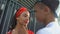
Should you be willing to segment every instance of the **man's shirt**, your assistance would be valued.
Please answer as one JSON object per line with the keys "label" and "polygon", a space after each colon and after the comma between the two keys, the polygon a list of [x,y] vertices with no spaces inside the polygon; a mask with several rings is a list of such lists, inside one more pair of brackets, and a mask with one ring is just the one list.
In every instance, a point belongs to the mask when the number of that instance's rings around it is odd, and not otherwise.
{"label": "man's shirt", "polygon": [[58,23],[56,22],[50,22],[46,27],[39,30],[38,30],[36,34],[60,34],[60,27]]}

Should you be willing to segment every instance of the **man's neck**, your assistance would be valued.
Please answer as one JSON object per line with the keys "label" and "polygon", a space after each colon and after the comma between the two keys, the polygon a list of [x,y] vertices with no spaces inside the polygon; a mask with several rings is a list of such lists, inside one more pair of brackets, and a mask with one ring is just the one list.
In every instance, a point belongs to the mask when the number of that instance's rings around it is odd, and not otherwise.
{"label": "man's neck", "polygon": [[55,18],[53,17],[47,17],[45,21],[45,25],[49,24],[51,22],[55,21]]}

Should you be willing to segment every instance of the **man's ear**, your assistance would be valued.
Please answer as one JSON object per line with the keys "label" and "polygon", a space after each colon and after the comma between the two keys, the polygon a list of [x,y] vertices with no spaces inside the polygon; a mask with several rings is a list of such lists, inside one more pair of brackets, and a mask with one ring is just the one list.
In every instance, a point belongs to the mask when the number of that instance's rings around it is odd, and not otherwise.
{"label": "man's ear", "polygon": [[50,13],[50,8],[49,7],[45,7],[44,10],[46,13]]}

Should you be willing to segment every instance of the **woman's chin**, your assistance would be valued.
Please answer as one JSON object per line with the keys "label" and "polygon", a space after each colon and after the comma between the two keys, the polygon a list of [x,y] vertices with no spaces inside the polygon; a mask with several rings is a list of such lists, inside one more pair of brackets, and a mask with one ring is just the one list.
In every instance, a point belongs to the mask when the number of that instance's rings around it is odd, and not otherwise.
{"label": "woman's chin", "polygon": [[26,25],[28,24],[24,23],[25,26],[28,26]]}

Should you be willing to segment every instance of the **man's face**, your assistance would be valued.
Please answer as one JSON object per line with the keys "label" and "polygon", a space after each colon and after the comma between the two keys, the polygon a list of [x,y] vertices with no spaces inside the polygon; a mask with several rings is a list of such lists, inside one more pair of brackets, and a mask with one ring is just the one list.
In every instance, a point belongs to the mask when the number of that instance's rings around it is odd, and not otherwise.
{"label": "man's face", "polygon": [[45,18],[45,14],[44,10],[41,6],[36,4],[34,7],[36,19],[41,22],[43,22]]}

